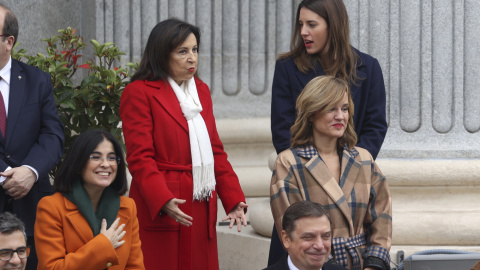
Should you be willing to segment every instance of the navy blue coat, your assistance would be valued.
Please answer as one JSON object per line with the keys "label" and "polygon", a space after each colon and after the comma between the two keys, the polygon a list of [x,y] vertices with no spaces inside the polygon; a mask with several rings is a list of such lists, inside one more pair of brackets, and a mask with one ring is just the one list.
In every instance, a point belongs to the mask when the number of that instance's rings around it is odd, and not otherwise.
{"label": "navy blue coat", "polygon": [[[38,170],[39,178],[25,197],[13,201],[13,211],[25,224],[27,235],[32,237],[38,201],[44,196],[52,194],[52,189],[49,179],[49,173],[62,157],[64,145],[64,127],[58,116],[50,75],[36,68],[16,60],[12,59],[9,101],[6,132],[6,140],[0,135],[0,171],[4,171],[9,166],[13,168],[23,165],[28,165]],[[0,211],[4,210],[4,191],[0,189]]]}
{"label": "navy blue coat", "polygon": [[[386,98],[384,81],[380,65],[376,59],[368,55],[356,50],[361,59],[361,63],[357,65],[357,76],[364,79],[357,83],[359,85],[350,85],[352,98],[354,105],[354,128],[357,135],[357,145],[368,150],[375,159],[379,152],[387,131],[386,112]],[[296,116],[295,104],[300,93],[308,82],[317,76],[325,75],[325,73],[319,64],[315,70],[311,70],[306,74],[302,73],[295,64],[292,58],[277,60],[274,75],[272,89],[271,120],[271,127],[273,142],[277,154],[289,148],[291,139],[290,128],[294,123]]]}

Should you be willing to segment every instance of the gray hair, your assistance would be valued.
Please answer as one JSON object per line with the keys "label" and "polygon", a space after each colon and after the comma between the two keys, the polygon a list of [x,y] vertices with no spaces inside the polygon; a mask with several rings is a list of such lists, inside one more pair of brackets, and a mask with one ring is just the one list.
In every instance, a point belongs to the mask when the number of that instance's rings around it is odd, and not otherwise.
{"label": "gray hair", "polygon": [[3,234],[10,234],[16,231],[19,231],[23,233],[25,237],[26,242],[27,240],[27,236],[25,231],[25,227],[22,221],[13,214],[9,212],[3,212],[5,213],[0,213],[0,233]]}

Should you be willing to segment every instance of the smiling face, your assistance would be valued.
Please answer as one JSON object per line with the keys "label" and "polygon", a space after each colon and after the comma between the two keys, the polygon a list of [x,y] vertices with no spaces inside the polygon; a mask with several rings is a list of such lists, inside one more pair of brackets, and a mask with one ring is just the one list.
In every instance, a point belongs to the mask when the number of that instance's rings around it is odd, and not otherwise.
{"label": "smiling face", "polygon": [[183,43],[178,47],[170,53],[169,65],[171,72],[170,77],[176,82],[180,85],[183,81],[188,80],[193,77],[197,69],[198,52],[198,48],[197,41],[195,36],[192,32]]}
{"label": "smiling face", "polygon": [[[96,194],[100,193],[114,181],[116,177],[117,173],[118,165],[114,162],[111,161],[115,159],[116,154],[112,143],[106,139],[105,139],[99,143],[90,156],[91,157],[86,163],[82,171],[83,185],[88,194]],[[99,158],[98,162],[95,160]]]}
{"label": "smiling face", "polygon": [[301,29],[301,35],[304,41],[305,46],[308,54],[315,54],[320,52],[324,48],[327,41],[328,35],[328,27],[327,23],[324,18],[323,18],[316,13],[304,7],[300,9],[299,16],[299,22]]}
{"label": "smiling face", "polygon": [[[26,247],[26,243],[25,236],[21,231],[14,231],[11,233],[0,233],[0,250],[7,249],[15,250],[22,247]],[[4,270],[5,269],[14,269],[23,270],[26,268],[27,258],[22,259],[17,256],[19,255],[15,252],[12,257],[9,261],[0,261],[0,269]]]}
{"label": "smiling face", "polygon": [[321,111],[317,111],[312,117],[311,121],[313,129],[313,137],[316,145],[318,145],[317,143],[324,140],[328,140],[337,139],[343,136],[346,129],[349,118],[349,105],[347,93],[345,93],[342,99],[336,104],[325,112]]}
{"label": "smiling face", "polygon": [[295,221],[295,229],[290,236],[284,231],[282,231],[282,241],[293,263],[297,268],[307,270],[319,270],[328,259],[331,249],[331,238],[332,236],[330,223],[326,215],[319,217],[307,217],[301,218]]}

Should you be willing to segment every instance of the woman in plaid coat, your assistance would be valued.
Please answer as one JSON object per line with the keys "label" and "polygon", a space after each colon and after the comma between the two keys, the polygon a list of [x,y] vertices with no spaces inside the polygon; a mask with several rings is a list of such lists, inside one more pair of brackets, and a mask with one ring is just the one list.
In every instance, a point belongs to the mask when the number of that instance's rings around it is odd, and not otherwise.
{"label": "woman in plaid coat", "polygon": [[333,241],[332,255],[336,262],[351,269],[390,269],[389,253],[392,235],[391,198],[389,189],[386,179],[367,150],[356,146],[356,135],[353,128],[353,104],[347,82],[330,76],[320,76],[309,82],[297,100],[296,107],[298,115],[292,129],[291,148],[280,153],[277,158],[271,182],[271,207],[277,229],[280,234],[283,213],[290,204],[302,200],[308,200],[320,203],[327,209],[332,220]]}

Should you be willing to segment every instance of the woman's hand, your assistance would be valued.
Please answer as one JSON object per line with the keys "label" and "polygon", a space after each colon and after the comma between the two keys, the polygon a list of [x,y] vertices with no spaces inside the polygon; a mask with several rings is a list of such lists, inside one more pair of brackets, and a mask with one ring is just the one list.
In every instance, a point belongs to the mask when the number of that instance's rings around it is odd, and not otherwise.
{"label": "woman's hand", "polygon": [[107,223],[105,219],[102,220],[100,233],[104,234],[110,241],[115,249],[116,249],[121,246],[125,243],[125,240],[120,240],[125,236],[126,232],[127,231],[123,231],[125,224],[118,226],[121,218],[117,218],[108,230],[105,228],[107,227]]}
{"label": "woman's hand", "polygon": [[170,200],[162,207],[162,211],[166,212],[169,216],[182,225],[187,226],[187,227],[192,225],[193,218],[187,215],[182,211],[179,209],[178,205],[187,202],[184,200],[174,198]]}
{"label": "woman's hand", "polygon": [[245,209],[249,206],[246,203],[240,202],[233,209],[226,217],[222,219],[222,221],[226,221],[230,219],[230,223],[229,227],[230,229],[232,228],[234,223],[235,223],[236,221],[237,225],[238,232],[241,232],[241,226],[242,222],[245,227],[247,226],[247,222],[244,209]]}

